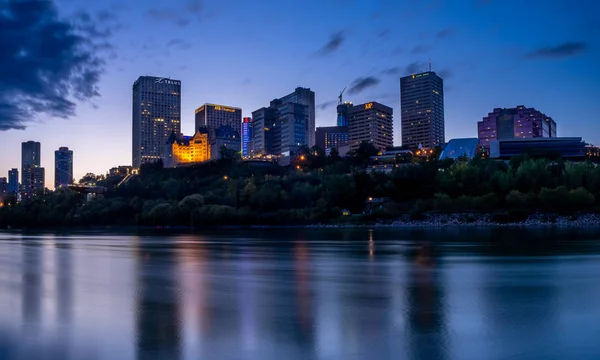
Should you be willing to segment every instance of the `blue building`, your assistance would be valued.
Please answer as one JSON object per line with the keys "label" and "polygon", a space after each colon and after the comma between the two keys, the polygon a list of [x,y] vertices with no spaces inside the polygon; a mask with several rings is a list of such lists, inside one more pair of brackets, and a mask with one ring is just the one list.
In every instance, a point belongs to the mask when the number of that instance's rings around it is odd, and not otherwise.
{"label": "blue building", "polygon": [[457,159],[461,157],[465,156],[469,159],[473,158],[477,152],[478,144],[479,141],[478,138],[460,138],[458,139],[451,139],[445,146],[440,156],[440,160],[449,159]]}
{"label": "blue building", "polygon": [[8,171],[8,192],[14,194],[18,193],[19,191],[19,170],[16,168],[14,168]]}
{"label": "blue building", "polygon": [[337,126],[340,127],[348,127],[348,113],[350,108],[354,105],[350,102],[345,102],[338,105],[337,106]]}
{"label": "blue building", "polygon": [[55,189],[59,188],[64,187],[73,183],[73,151],[66,147],[61,147],[55,151]]}
{"label": "blue building", "polygon": [[245,157],[249,156],[250,152],[250,151],[249,147],[252,141],[253,134],[252,133],[252,118],[247,117],[243,119],[242,126],[242,156]]}

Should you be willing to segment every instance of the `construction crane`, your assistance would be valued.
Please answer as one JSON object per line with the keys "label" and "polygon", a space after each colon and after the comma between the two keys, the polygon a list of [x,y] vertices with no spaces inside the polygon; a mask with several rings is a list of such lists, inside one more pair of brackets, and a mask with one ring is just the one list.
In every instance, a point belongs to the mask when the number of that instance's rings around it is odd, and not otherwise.
{"label": "construction crane", "polygon": [[346,87],[339,93],[341,94],[337,97],[339,98],[339,103],[340,105],[343,104],[343,94],[345,91],[347,87]]}

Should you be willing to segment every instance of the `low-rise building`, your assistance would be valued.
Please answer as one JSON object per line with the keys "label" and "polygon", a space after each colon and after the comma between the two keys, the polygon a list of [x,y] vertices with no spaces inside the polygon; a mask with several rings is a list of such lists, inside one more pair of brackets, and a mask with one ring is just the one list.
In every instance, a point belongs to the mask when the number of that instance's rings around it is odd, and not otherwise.
{"label": "low-rise building", "polygon": [[195,136],[184,136],[181,134],[178,136],[172,133],[167,144],[166,160],[164,166],[167,167],[175,167],[182,165],[204,162],[210,160],[210,147],[208,137],[208,132],[206,128],[202,127],[196,131]]}
{"label": "low-rise building", "polygon": [[586,145],[580,137],[557,137],[553,138],[538,138],[504,139],[494,140],[490,142],[490,158],[499,159],[509,159],[512,157],[527,154],[525,155],[544,157],[561,157],[567,159],[582,159],[586,157]]}

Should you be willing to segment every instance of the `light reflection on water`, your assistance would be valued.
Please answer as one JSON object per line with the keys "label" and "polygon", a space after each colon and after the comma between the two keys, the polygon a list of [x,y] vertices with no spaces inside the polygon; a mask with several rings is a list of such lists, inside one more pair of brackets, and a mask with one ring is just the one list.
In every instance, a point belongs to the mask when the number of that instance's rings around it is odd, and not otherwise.
{"label": "light reflection on water", "polygon": [[0,359],[318,359],[595,359],[600,358],[600,241],[600,231],[517,230],[309,230],[289,229],[285,230],[233,230],[195,234],[103,234],[99,233],[53,234],[0,233]]}

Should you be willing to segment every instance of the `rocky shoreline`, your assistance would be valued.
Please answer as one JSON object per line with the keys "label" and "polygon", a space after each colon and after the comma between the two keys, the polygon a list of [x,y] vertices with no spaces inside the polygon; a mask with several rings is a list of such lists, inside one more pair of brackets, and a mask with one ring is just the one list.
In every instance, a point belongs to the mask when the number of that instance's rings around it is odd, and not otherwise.
{"label": "rocky shoreline", "polygon": [[371,223],[367,224],[349,223],[327,224],[310,225],[309,227],[378,227],[401,228],[438,227],[600,227],[600,214],[593,213],[579,214],[575,214],[567,216],[562,215],[538,213],[529,215],[524,219],[519,221],[512,220],[505,214],[463,213],[448,214],[430,213],[421,216],[418,220],[407,214],[393,221]]}

